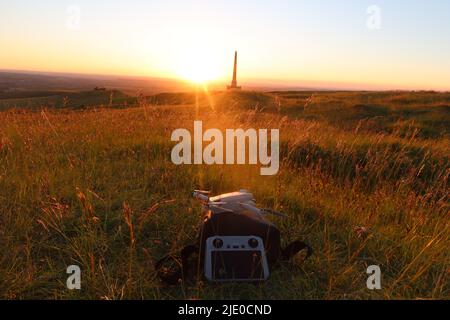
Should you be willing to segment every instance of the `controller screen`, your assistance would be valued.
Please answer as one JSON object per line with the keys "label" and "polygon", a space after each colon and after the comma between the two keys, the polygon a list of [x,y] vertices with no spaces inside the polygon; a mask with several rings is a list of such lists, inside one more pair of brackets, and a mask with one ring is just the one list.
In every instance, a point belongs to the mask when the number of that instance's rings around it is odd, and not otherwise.
{"label": "controller screen", "polygon": [[233,280],[231,279],[242,280],[246,279],[253,280],[264,279],[261,252],[259,251],[250,251],[212,251],[211,253],[212,275],[214,279],[219,280]]}

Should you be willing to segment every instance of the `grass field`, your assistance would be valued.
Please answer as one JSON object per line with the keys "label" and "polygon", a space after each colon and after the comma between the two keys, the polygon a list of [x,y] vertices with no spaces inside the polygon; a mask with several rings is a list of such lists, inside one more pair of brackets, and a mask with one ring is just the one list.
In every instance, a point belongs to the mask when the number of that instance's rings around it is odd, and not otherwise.
{"label": "grass field", "polygon": [[[73,110],[68,102],[65,108],[32,109],[14,108],[0,112],[0,299],[130,299],[204,299],[221,298],[256,299],[450,299],[450,283],[449,177],[450,171],[450,94],[427,92],[256,92],[224,93],[216,92],[209,96],[190,94],[163,94],[137,100],[136,104],[128,108],[107,108],[108,102],[83,110]],[[202,281],[185,283],[172,287],[163,286],[155,276],[154,262],[168,252],[175,252],[194,240],[201,217],[199,204],[191,199],[192,189],[207,189],[216,194],[243,188],[252,190],[259,204],[287,213],[288,218],[271,217],[280,227],[284,243],[300,238],[312,245],[316,253],[304,263],[299,259],[279,265],[266,283],[260,285],[242,284],[213,285]],[[280,128],[281,162],[279,175],[270,177],[259,175],[259,166],[176,166],[171,163],[171,132],[177,128],[193,129],[193,120],[203,120],[203,128]],[[366,288],[366,267],[373,264],[381,265],[383,290],[371,291]],[[66,267],[74,263],[82,268],[82,290],[66,290]]]}
{"label": "grass field", "polygon": [[39,109],[46,108],[60,108],[83,109],[95,107],[125,107],[128,105],[136,104],[137,97],[131,97],[118,90],[93,90],[89,91],[33,91],[15,92],[7,94],[0,94],[0,110],[15,108]]}

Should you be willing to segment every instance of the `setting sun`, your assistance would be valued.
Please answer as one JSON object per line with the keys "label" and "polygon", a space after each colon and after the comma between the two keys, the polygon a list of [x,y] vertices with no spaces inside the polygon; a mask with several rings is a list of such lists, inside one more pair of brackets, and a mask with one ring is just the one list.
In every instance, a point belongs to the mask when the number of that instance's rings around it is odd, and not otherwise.
{"label": "setting sun", "polygon": [[195,49],[181,52],[177,58],[178,62],[176,65],[175,73],[180,77],[186,80],[196,83],[202,83],[216,80],[223,75],[222,68],[220,62],[214,59],[215,55],[206,49]]}

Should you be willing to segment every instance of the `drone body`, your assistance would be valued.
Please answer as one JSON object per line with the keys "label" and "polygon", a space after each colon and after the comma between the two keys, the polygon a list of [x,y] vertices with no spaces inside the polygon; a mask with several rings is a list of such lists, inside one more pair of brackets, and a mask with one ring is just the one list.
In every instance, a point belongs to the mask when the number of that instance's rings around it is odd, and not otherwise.
{"label": "drone body", "polygon": [[209,196],[210,191],[204,191],[198,190],[194,191],[193,196],[203,202],[203,212],[211,211],[214,213],[226,211],[235,212],[239,212],[245,210],[251,211],[259,215],[264,215],[269,213],[280,216],[284,216],[283,214],[272,210],[266,209],[261,209],[256,206],[255,199],[252,193],[244,189],[242,189],[236,192],[222,194],[214,197]]}
{"label": "drone body", "polygon": [[[300,251],[306,249],[308,258],[312,253],[312,249],[306,244],[298,240],[292,242],[282,249],[280,231],[274,222],[266,218],[266,214],[285,215],[269,209],[257,208],[253,194],[246,190],[242,190],[211,197],[209,191],[194,190],[193,196],[202,202],[204,216],[198,232],[197,243],[185,246],[180,253],[180,258],[175,258],[171,255],[167,255],[158,261],[156,265],[160,278],[170,284],[178,284],[180,279],[189,274],[190,265],[189,257],[197,253],[199,259],[195,265],[197,269],[202,268],[206,279],[213,282],[243,281],[248,282],[260,282],[269,279],[270,269],[274,267],[279,260],[288,260]],[[176,262],[175,270],[163,266],[165,262]]]}

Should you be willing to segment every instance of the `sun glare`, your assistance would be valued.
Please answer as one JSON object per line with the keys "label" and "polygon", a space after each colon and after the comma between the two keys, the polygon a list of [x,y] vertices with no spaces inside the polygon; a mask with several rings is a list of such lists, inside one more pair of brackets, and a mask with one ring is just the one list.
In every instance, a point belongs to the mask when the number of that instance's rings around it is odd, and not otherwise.
{"label": "sun glare", "polygon": [[218,61],[213,59],[215,56],[204,50],[193,50],[188,52],[184,52],[180,54],[179,62],[176,68],[176,72],[178,76],[184,79],[198,84],[203,83],[209,82],[218,79],[221,75],[221,69]]}

